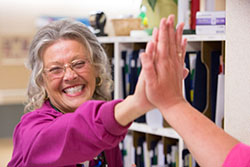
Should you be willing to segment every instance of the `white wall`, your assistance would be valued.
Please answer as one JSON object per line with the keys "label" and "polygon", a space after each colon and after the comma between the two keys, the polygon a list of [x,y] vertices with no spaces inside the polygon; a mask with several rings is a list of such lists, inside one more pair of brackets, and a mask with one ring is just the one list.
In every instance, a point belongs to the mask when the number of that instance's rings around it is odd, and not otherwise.
{"label": "white wall", "polygon": [[[27,34],[36,30],[35,23],[36,18],[41,15],[58,16],[83,17],[88,17],[92,11],[104,11],[108,19],[111,19],[118,16],[131,14],[135,16],[138,16],[141,0],[0,0],[0,34],[21,33]],[[109,21],[106,26],[106,31],[111,33],[113,33],[112,26]]]}
{"label": "white wall", "polygon": [[250,56],[249,52],[250,46],[250,16],[249,18],[250,0],[231,0],[226,2],[226,8],[227,12],[226,17],[227,21],[226,30],[226,59],[226,64],[225,95],[225,128],[227,132],[244,142],[250,145]]}

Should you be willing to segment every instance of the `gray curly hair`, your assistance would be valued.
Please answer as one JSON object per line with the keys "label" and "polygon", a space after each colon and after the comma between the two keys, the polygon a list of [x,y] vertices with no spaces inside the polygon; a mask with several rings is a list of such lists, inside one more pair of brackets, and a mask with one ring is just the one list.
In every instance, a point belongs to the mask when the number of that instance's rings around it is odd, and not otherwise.
{"label": "gray curly hair", "polygon": [[113,89],[113,83],[111,73],[111,67],[107,56],[103,48],[99,42],[94,34],[83,24],[79,22],[72,19],[63,19],[61,20],[55,21],[41,28],[35,35],[30,47],[28,60],[27,64],[27,68],[31,70],[31,74],[28,86],[27,93],[28,98],[27,103],[24,109],[25,113],[41,107],[43,103],[46,98],[47,94],[44,87],[42,86],[43,80],[42,76],[43,68],[42,54],[46,47],[51,44],[60,39],[71,39],[76,40],[82,43],[88,50],[91,56],[91,59],[99,77],[102,79],[102,83],[100,86],[96,86],[92,99],[101,100],[111,100],[111,93]]}

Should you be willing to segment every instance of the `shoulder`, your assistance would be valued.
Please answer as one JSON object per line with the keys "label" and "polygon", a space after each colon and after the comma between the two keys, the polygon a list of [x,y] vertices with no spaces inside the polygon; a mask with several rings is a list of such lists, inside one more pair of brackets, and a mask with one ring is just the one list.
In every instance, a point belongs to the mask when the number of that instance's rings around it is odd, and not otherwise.
{"label": "shoulder", "polygon": [[237,166],[244,167],[250,167],[250,146],[242,143],[238,143],[237,145],[233,147],[233,148],[229,153],[223,165],[225,167],[233,167]]}
{"label": "shoulder", "polygon": [[52,108],[48,101],[45,101],[41,108],[39,108],[33,111],[27,113],[23,115],[20,122],[19,121],[19,126],[22,125],[30,125],[39,123],[44,122],[48,122],[52,121],[58,117],[62,116],[63,114],[59,112]]}

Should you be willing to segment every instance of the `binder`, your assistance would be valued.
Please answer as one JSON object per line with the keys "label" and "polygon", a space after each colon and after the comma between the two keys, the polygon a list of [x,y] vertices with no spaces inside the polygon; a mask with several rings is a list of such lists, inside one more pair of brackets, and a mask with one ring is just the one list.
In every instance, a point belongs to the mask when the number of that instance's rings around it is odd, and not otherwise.
{"label": "binder", "polygon": [[224,74],[222,73],[218,75],[218,81],[217,90],[216,107],[216,114],[215,121],[216,125],[222,128],[223,128],[223,124],[224,112],[224,79],[225,81],[224,76]]}
{"label": "binder", "polygon": [[190,14],[189,1],[185,0],[178,0],[178,24],[181,24],[179,23],[184,22],[184,30],[189,30],[190,28]]}
{"label": "binder", "polygon": [[[129,62],[128,66],[129,76],[129,83],[130,87],[129,88],[129,92],[128,94],[130,95],[134,93],[139,76],[141,68],[141,64],[139,58],[139,56],[140,50],[133,50],[129,56]],[[146,118],[145,115],[142,115],[142,116],[136,119],[135,122],[141,123],[145,123],[146,122]]]}
{"label": "binder", "polygon": [[133,50],[131,54],[129,56],[129,82],[130,84],[129,95],[133,94],[135,90],[138,79],[138,74],[137,63],[139,54],[139,50]]}
{"label": "binder", "polygon": [[134,145],[138,145],[136,146],[135,147],[135,163],[137,167],[144,167],[144,151],[143,144],[145,141],[145,137],[140,135],[140,133],[136,138],[134,135],[134,141],[135,139],[137,143]]}
{"label": "binder", "polygon": [[127,58],[127,52],[129,51],[125,50],[121,52],[121,64],[122,80],[122,86],[123,98],[126,98],[128,94],[127,89],[127,78],[126,76],[128,75],[128,71]]}
{"label": "binder", "polygon": [[[199,51],[192,51],[186,53],[185,62],[186,66],[190,71],[184,82],[185,84],[185,90],[186,100],[195,108],[201,112],[203,112],[205,109],[207,101],[207,70],[205,64],[202,62],[201,57],[201,52]],[[190,60],[190,56],[194,57],[192,56],[196,55],[194,61],[195,59],[195,66],[193,70],[192,63],[192,57]]]}
{"label": "binder", "polygon": [[128,136],[127,134],[122,142],[122,147],[121,152],[122,150],[123,159],[124,167],[131,166],[133,164],[135,164],[135,149],[133,145],[133,139],[132,135],[128,134]]}
{"label": "binder", "polygon": [[194,84],[195,82],[194,91],[194,99],[192,105],[194,107],[201,112],[205,112],[204,111],[206,107],[207,101],[207,70],[205,64],[202,62],[201,57],[201,53],[199,52],[197,52],[196,64],[195,79]]}
{"label": "binder", "polygon": [[[114,80],[114,63],[115,65],[114,61],[114,57],[112,57],[111,62],[111,75],[113,82]],[[114,89],[111,93],[111,98],[114,99]]]}
{"label": "binder", "polygon": [[158,166],[164,166],[165,164],[165,162],[164,149],[163,142],[161,141],[159,141],[157,145],[157,153],[158,151],[157,155],[158,159],[157,157],[157,162]]}
{"label": "binder", "polygon": [[[191,104],[192,104],[190,96],[191,84],[191,75],[189,72],[188,74],[184,81],[185,87],[185,92],[186,100]],[[186,68],[190,70],[190,65],[189,56],[189,52],[186,52],[185,60]]]}
{"label": "binder", "polygon": [[191,0],[191,29],[194,30],[195,30],[196,24],[196,12],[200,10],[200,0]]}
{"label": "binder", "polygon": [[143,153],[144,159],[144,163],[145,167],[150,167],[151,165],[151,161],[150,157],[151,155],[149,150],[147,146],[147,142],[145,140],[143,143],[143,151],[144,155]]}
{"label": "binder", "polygon": [[183,163],[183,167],[189,167],[188,155],[190,154],[189,150],[187,149],[183,149],[182,154]]}
{"label": "binder", "polygon": [[217,91],[218,77],[220,69],[220,61],[221,51],[212,51],[211,54],[211,62],[210,75],[211,81],[210,79],[211,85],[211,115],[211,119],[214,123],[215,121],[216,109],[216,105]]}

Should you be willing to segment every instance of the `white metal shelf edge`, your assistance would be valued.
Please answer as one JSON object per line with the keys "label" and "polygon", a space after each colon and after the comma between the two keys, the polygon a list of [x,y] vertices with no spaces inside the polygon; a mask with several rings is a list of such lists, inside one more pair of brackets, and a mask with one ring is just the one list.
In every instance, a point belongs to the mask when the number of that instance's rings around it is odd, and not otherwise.
{"label": "white metal shelf edge", "polygon": [[[111,36],[109,37],[98,37],[98,41],[101,43],[116,43],[114,42],[123,43],[134,43],[147,42],[151,40],[152,38],[152,36],[143,37],[139,37],[121,36]],[[225,34],[217,34],[215,35],[183,35],[184,38],[187,38],[188,42],[208,41],[224,41],[226,38]]]}
{"label": "white metal shelf edge", "polygon": [[151,36],[145,37],[138,37],[122,36],[111,36],[109,37],[98,37],[98,41],[101,43],[116,43],[114,42],[123,43],[133,43],[146,42],[152,39],[152,37]]}
{"label": "white metal shelf edge", "polygon": [[133,122],[131,126],[130,125],[129,130],[141,132],[155,135],[167,137],[177,139],[179,139],[177,140],[181,139],[181,138],[174,129],[170,128],[153,128],[144,123],[139,123]]}

